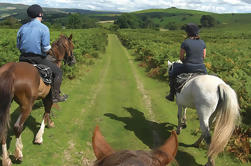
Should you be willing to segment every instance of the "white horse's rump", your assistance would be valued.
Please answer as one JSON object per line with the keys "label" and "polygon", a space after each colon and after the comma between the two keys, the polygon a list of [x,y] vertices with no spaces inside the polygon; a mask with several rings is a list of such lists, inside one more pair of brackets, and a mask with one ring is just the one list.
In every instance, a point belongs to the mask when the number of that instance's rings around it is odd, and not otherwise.
{"label": "white horse's rump", "polygon": [[[196,141],[194,145],[198,145],[204,138],[208,144],[210,144],[208,155],[209,160],[208,165],[214,165],[214,159],[218,154],[224,150],[224,148],[229,140],[235,127],[235,126],[240,118],[238,101],[237,96],[234,90],[222,80],[216,76],[208,75],[200,75],[193,78],[186,83],[183,87],[180,93],[176,93],[176,102],[178,106],[178,122],[177,133],[181,133],[180,132],[183,126],[186,126],[185,118],[185,114],[186,113],[182,114],[182,108],[186,109],[186,107],[192,108],[196,109],[199,117],[200,124],[200,128],[202,132],[202,136]],[[210,124],[214,118],[216,112],[216,123],[213,135],[211,141],[210,130]]]}

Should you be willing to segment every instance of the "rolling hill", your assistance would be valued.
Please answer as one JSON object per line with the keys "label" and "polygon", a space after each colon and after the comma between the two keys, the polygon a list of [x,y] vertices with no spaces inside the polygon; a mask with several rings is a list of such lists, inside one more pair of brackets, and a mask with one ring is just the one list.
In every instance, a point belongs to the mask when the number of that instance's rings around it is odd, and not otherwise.
{"label": "rolling hill", "polygon": [[[238,13],[220,14],[209,12],[194,10],[179,9],[175,7],[164,9],[151,9],[138,11],[129,13],[141,17],[146,17],[150,19],[154,23],[159,25],[159,27],[163,28],[167,27],[171,23],[175,23],[179,27],[187,23],[192,22],[200,24],[200,18],[204,15],[211,15],[216,19],[217,23],[217,27],[232,27],[230,28],[246,27],[246,29],[251,29],[251,13],[240,14]],[[94,18],[98,21],[102,21],[113,20],[117,19],[117,17],[123,13],[119,12],[95,11],[81,9],[59,8],[43,8],[46,16],[44,20],[51,23],[55,23],[59,20],[65,20],[67,16],[71,13],[78,13],[81,15],[86,15],[90,17]],[[29,7],[26,5],[20,4],[0,3],[0,22],[10,16],[17,18],[18,20],[22,20],[27,19],[26,9]]]}
{"label": "rolling hill", "polygon": [[[47,19],[60,18],[65,17],[70,13],[74,13],[85,14],[94,16],[97,15],[97,18],[106,17],[108,20],[110,15],[111,18],[112,17],[117,14],[120,14],[120,12],[115,12],[99,11],[95,11],[80,9],[61,8],[43,8],[45,14]],[[26,11],[28,7],[28,5],[18,4],[4,3],[0,3],[0,20],[2,20],[7,17],[10,16],[12,16],[18,19],[22,20],[26,18],[27,18],[27,16]]]}
{"label": "rolling hill", "polygon": [[180,26],[186,23],[193,22],[199,24],[200,24],[200,20],[201,16],[205,15],[209,15],[213,16],[216,20],[218,24],[219,28],[220,27],[232,26],[230,27],[246,26],[251,27],[251,13],[246,13],[242,14],[238,13],[220,14],[195,10],[177,9],[179,8],[171,7],[173,8],[163,9],[151,9],[134,12],[133,13],[137,15],[146,16],[150,17],[154,22],[155,23],[160,25],[160,27],[164,27],[171,22],[175,22],[176,24]]}

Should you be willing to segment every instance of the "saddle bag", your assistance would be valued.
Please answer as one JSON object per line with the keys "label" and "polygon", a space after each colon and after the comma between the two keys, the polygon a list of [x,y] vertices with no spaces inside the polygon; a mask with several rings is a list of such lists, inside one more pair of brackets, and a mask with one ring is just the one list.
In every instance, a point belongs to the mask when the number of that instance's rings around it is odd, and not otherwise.
{"label": "saddle bag", "polygon": [[44,82],[44,83],[49,84],[53,83],[52,82],[52,69],[51,71],[50,67],[47,66],[42,64],[33,64],[33,66],[35,66],[38,70],[42,79]]}

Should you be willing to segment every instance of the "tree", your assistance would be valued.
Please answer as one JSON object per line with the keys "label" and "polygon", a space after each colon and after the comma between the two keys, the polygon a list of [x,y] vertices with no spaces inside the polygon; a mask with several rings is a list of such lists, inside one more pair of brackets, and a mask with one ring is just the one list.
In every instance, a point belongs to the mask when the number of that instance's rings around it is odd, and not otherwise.
{"label": "tree", "polygon": [[82,24],[81,25],[82,28],[93,28],[97,26],[96,24],[96,20],[86,16],[83,16],[81,19]]}
{"label": "tree", "polygon": [[117,24],[120,28],[133,28],[131,29],[139,28],[141,24],[141,20],[133,14],[123,14],[113,23]]}
{"label": "tree", "polygon": [[169,22],[165,27],[166,29],[173,30],[177,30],[178,28],[178,26],[176,22]]}
{"label": "tree", "polygon": [[70,14],[68,17],[68,23],[67,27],[69,28],[76,29],[81,28],[81,22],[80,15],[78,14]]}
{"label": "tree", "polygon": [[215,18],[210,15],[203,15],[200,20],[201,25],[204,27],[212,27],[216,25],[216,21]]}
{"label": "tree", "polygon": [[11,28],[15,28],[20,25],[19,24],[19,23],[17,19],[11,16],[9,17],[7,17],[6,20],[4,20],[3,24],[9,26]]}

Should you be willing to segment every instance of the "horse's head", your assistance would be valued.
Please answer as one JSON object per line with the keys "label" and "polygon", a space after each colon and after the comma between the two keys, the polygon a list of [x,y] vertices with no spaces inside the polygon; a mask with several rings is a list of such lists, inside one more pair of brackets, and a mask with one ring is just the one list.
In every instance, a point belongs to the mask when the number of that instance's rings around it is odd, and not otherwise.
{"label": "horse's head", "polygon": [[178,147],[178,142],[176,133],[173,131],[171,137],[170,135],[169,139],[165,142],[166,143],[157,149],[150,152],[140,151],[142,150],[134,151],[126,150],[115,152],[112,148],[105,140],[100,131],[98,127],[96,127],[94,133],[92,140],[93,149],[97,160],[94,166],[131,166],[135,165],[140,166],[164,166],[174,160]]}
{"label": "horse's head", "polygon": [[72,39],[72,34],[68,37],[64,35],[60,35],[60,38],[56,41],[52,43],[52,47],[49,53],[52,56],[56,59],[56,62],[58,66],[61,66],[62,61],[66,62],[64,63],[71,66],[72,65],[76,63],[76,60],[74,54],[73,56],[73,51],[74,47]]}
{"label": "horse's head", "polygon": [[63,37],[65,40],[64,39],[64,44],[66,48],[66,55],[64,57],[64,62],[69,65],[70,65],[70,66],[75,64],[76,62],[75,56],[73,55],[73,51],[74,47],[72,39],[72,35],[71,33],[70,37],[63,36]]}

